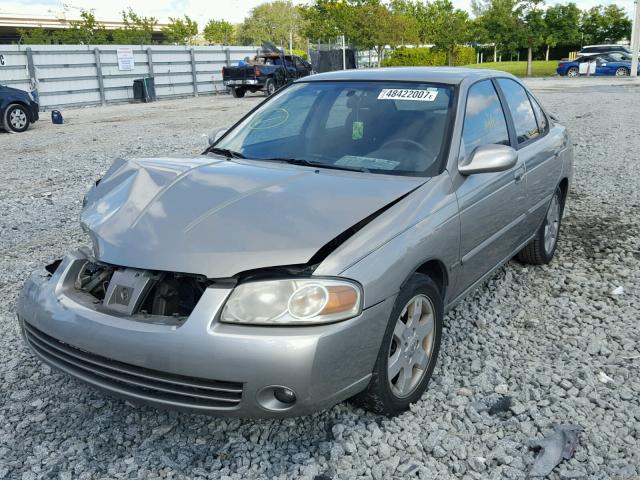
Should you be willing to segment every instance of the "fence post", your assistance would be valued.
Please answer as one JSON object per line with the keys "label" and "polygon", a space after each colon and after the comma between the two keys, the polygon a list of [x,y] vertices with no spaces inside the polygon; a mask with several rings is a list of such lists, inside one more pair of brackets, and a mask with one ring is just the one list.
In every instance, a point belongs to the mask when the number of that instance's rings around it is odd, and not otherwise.
{"label": "fence post", "polygon": [[193,47],[190,49],[191,67],[192,76],[193,88],[193,92],[194,96],[198,97],[197,76],[196,64],[195,57],[195,51]]}
{"label": "fence post", "polygon": [[146,49],[148,68],[149,72],[149,76],[153,77],[154,75],[153,59],[151,47],[147,47]]}
{"label": "fence post", "polygon": [[28,73],[30,81],[30,88],[33,90],[37,90],[37,81],[34,61],[33,58],[33,52],[31,48],[27,46],[26,51]]}
{"label": "fence post", "polygon": [[226,48],[225,51],[225,56],[226,66],[229,67],[231,66],[230,52],[229,48]]}
{"label": "fence post", "polygon": [[95,47],[94,50],[95,61],[96,65],[97,77],[99,88],[100,98],[102,106],[106,106],[106,99],[105,95],[104,82],[102,72],[101,62],[100,55],[100,51],[98,47]]}

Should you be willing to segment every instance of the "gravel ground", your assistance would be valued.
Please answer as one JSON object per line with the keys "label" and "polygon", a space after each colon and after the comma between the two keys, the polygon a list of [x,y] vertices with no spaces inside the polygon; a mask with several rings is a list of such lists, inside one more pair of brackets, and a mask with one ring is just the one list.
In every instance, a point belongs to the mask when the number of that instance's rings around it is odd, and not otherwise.
{"label": "gravel ground", "polygon": [[[165,478],[305,478],[318,480],[360,478],[525,479],[535,455],[527,447],[529,438],[542,438],[555,423],[574,423],[583,427],[575,457],[557,467],[550,478],[640,478],[640,354],[637,311],[640,306],[640,245],[638,208],[640,204],[640,139],[637,128],[640,97],[636,83],[587,80],[591,82],[531,81],[543,103],[558,112],[573,134],[576,152],[576,179],[571,194],[556,259],[549,266],[536,268],[511,262],[447,317],[441,357],[429,390],[411,411],[395,419],[379,418],[347,404],[301,419],[261,421],[231,420],[160,411],[115,400],[41,364],[24,348],[15,319],[15,302],[25,276],[37,266],[86,242],[77,224],[82,195],[117,156],[188,154],[202,151],[208,130],[237,118],[261,99],[215,97],[64,111],[67,124],[55,127],[45,119],[24,135],[0,134],[0,205],[0,383],[0,478],[22,479]],[[491,416],[485,408],[503,395],[514,400],[509,412]]]}

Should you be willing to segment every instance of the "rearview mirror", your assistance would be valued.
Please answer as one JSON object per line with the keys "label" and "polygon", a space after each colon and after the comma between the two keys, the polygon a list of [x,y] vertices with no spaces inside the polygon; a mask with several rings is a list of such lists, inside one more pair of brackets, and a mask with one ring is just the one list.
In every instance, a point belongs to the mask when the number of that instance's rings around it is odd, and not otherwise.
{"label": "rearview mirror", "polygon": [[226,132],[229,129],[225,127],[219,127],[213,130],[212,130],[208,137],[208,141],[209,145],[210,146],[214,145]]}
{"label": "rearview mirror", "polygon": [[466,163],[458,167],[459,172],[464,175],[468,175],[480,173],[497,172],[508,170],[516,164],[518,156],[517,152],[513,148],[509,146],[494,144],[480,146],[475,149]]}

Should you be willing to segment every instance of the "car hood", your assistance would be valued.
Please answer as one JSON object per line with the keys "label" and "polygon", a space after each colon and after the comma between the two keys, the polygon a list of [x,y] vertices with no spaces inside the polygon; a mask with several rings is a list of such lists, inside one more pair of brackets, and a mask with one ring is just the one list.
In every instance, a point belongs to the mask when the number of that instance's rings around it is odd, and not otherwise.
{"label": "car hood", "polygon": [[307,263],[320,248],[355,224],[426,182],[426,178],[406,177],[348,172],[253,161],[232,161],[210,156],[195,158],[154,158],[116,161],[103,178],[86,196],[80,222],[91,238],[96,259],[104,262],[131,267],[205,275],[209,278],[229,277],[241,272],[259,268]]}

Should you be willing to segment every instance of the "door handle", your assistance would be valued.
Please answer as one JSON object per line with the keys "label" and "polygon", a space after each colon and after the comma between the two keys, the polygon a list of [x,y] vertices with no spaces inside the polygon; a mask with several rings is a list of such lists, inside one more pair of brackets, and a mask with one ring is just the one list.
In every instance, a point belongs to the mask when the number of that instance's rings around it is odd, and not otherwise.
{"label": "door handle", "polygon": [[514,176],[515,182],[519,182],[523,179],[525,172],[525,168],[523,165],[519,165],[514,171]]}

